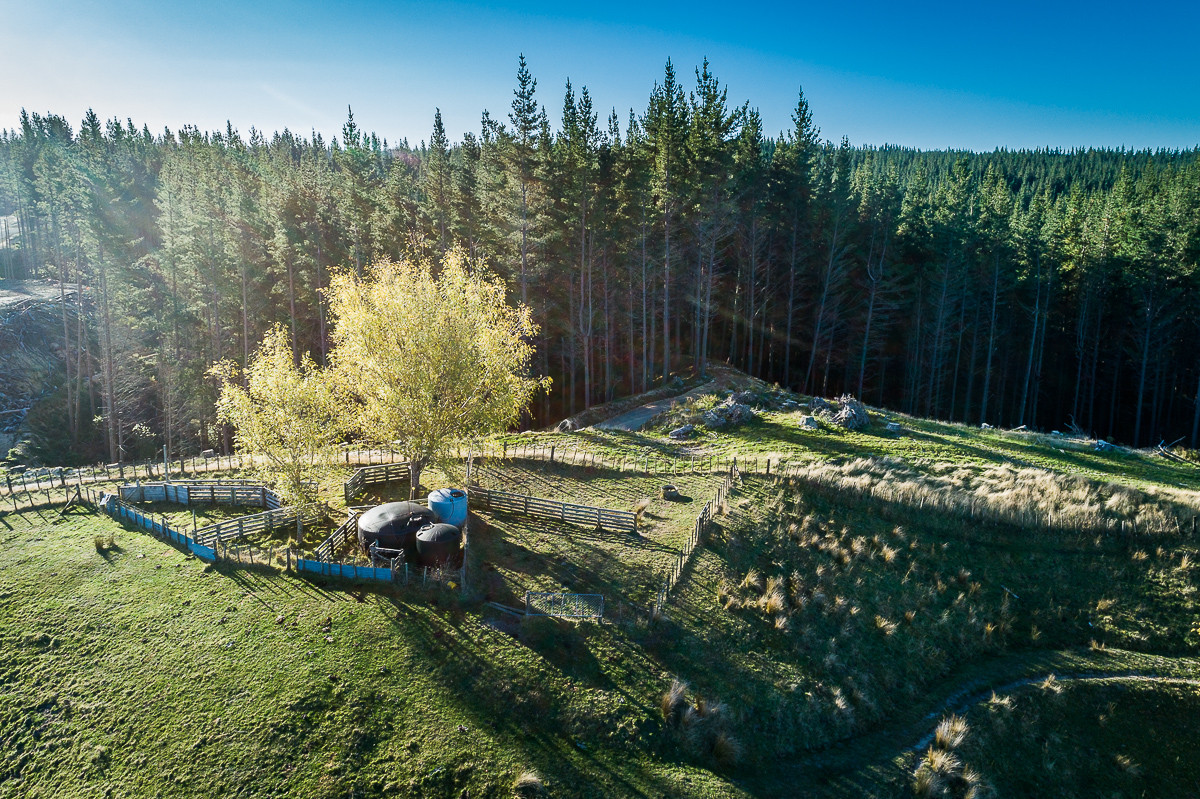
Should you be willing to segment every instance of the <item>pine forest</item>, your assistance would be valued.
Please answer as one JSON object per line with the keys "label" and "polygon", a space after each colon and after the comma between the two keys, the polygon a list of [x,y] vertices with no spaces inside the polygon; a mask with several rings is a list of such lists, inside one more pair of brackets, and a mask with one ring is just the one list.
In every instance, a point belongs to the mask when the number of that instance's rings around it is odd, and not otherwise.
{"label": "pine forest", "polygon": [[0,140],[0,278],[52,281],[63,302],[50,347],[62,357],[54,389],[29,410],[30,458],[55,463],[129,460],[162,449],[183,454],[231,446],[230,433],[214,421],[219,387],[210,367],[228,358],[245,365],[267,331],[281,324],[294,350],[323,364],[331,344],[323,292],[340,269],[360,272],[381,257],[439,258],[452,249],[504,278],[511,299],[529,305],[537,325],[535,370],[553,381],[524,425],[538,427],[719,361],[807,395],[855,395],[867,403],[950,421],[1049,430],[1070,427],[1137,447],[1183,439],[1196,448],[1200,411],[1200,150],[1055,150],[968,152],[856,146],[824,139],[803,93],[797,97],[790,130],[766,131],[754,106],[731,99],[706,62],[687,75],[668,62],[643,109],[605,110],[582,85],[546,93],[520,58],[510,107],[482,115],[479,128],[454,141],[435,112],[427,142],[389,141],[359,128],[351,110],[338,138],[292,132],[152,130],[129,121],[28,114]]}

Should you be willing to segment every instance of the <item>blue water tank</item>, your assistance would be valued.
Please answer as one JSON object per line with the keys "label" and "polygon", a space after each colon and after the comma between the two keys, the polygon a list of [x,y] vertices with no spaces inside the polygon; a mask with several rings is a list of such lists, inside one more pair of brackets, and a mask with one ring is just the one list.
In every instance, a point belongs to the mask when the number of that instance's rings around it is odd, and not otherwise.
{"label": "blue water tank", "polygon": [[444,488],[435,490],[428,495],[428,507],[437,514],[439,522],[452,525],[461,529],[467,520],[468,508],[467,494],[464,490]]}

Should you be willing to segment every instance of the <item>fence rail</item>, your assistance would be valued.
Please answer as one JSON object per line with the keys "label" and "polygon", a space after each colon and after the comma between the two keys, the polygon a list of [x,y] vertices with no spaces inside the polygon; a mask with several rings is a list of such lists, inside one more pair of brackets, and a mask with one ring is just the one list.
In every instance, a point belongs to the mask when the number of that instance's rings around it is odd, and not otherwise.
{"label": "fence rail", "polygon": [[154,482],[119,486],[118,491],[122,500],[133,502],[169,502],[187,505],[199,504],[261,507],[268,510],[274,510],[283,507],[282,499],[276,492],[261,485],[248,481],[187,481],[183,482]]}
{"label": "fence rail", "polygon": [[408,479],[410,475],[409,462],[395,462],[363,467],[355,471],[351,477],[345,481],[343,487],[346,504],[350,505],[352,501],[366,486],[376,484]]}
{"label": "fence rail", "polygon": [[337,527],[330,536],[317,547],[314,553],[318,560],[326,562],[331,561],[334,552],[342,549],[350,538],[357,535],[357,524],[360,513],[352,509],[347,520]]}
{"label": "fence rail", "polygon": [[637,518],[635,513],[573,504],[479,487],[471,487],[468,492],[469,500],[490,510],[496,510],[558,520],[564,522],[611,531],[637,532]]}
{"label": "fence rail", "polygon": [[324,506],[319,503],[310,503],[303,505],[286,507],[228,520],[207,526],[196,531],[195,537],[210,546],[239,538],[248,535],[281,527],[316,523],[326,515]]}

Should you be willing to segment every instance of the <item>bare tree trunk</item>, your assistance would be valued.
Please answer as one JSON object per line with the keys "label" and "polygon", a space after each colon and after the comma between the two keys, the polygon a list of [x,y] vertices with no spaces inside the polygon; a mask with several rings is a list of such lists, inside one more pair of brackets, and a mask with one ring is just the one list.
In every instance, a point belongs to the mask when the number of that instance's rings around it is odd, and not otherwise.
{"label": "bare tree trunk", "polygon": [[1033,377],[1030,418],[1033,423],[1037,424],[1043,359],[1045,342],[1049,319],[1050,305],[1053,294],[1053,271],[1051,270],[1047,278],[1046,291],[1046,298],[1042,305],[1042,318],[1038,334],[1038,343],[1037,354]]}
{"label": "bare tree trunk", "polygon": [[[867,274],[869,285],[867,311],[860,354],[856,396],[862,399],[868,349],[875,304],[879,282],[882,276],[883,258],[881,253],[877,272],[873,266],[875,239],[875,231],[873,227],[869,248],[866,259]],[[793,232],[793,251],[795,245]]]}
{"label": "bare tree trunk", "polygon": [[646,244],[647,240],[645,211],[643,207],[641,231],[641,345],[642,352],[641,375],[641,391],[648,391],[649,376],[653,369],[651,362],[653,342],[653,332],[647,335],[647,322],[654,323],[649,312],[647,299],[648,285]]}
{"label": "bare tree trunk", "polygon": [[663,301],[663,378],[664,383],[670,378],[671,340],[670,291],[671,265],[671,221],[670,200],[668,196],[666,204],[664,231],[664,265],[663,286],[664,290]]}
{"label": "bare tree trunk", "polygon": [[575,285],[573,279],[569,282],[569,305],[568,310],[569,328],[568,332],[569,350],[568,354],[570,375],[569,382],[569,390],[570,394],[568,406],[570,416],[574,416],[576,411],[577,381],[576,354],[577,333],[576,324]]}
{"label": "bare tree trunk", "polygon": [[822,344],[822,337],[825,330],[827,310],[836,269],[839,268],[838,260],[841,256],[841,215],[835,213],[822,281],[821,292],[818,302],[809,362],[806,372],[803,392],[808,393],[813,380],[813,372],[819,348]]}
{"label": "bare tree trunk", "polygon": [[940,294],[935,319],[933,340],[931,346],[929,376],[929,383],[926,397],[925,410],[927,416],[932,416],[940,409],[943,362],[943,342],[945,333],[950,279],[951,271],[950,258],[944,260]]}
{"label": "bare tree trunk", "polygon": [[[240,271],[243,338],[243,356],[242,371],[244,376],[248,369],[250,349],[248,309],[248,286],[246,262],[243,258]],[[294,357],[296,357],[295,330],[293,323],[293,339],[292,346]],[[297,356],[296,364],[298,367],[299,361]]]}
{"label": "bare tree trunk", "polygon": [[757,218],[752,218],[750,226],[749,267],[747,278],[748,293],[748,300],[746,330],[747,346],[746,371],[753,376],[755,357],[755,325],[759,310],[757,306],[758,293],[757,288],[758,267],[757,256]]}
{"label": "bare tree trunk", "polygon": [[420,489],[420,483],[423,470],[427,463],[427,458],[419,457],[406,456],[408,461],[410,476],[410,501],[415,500]]}
{"label": "bare tree trunk", "polygon": [[[966,294],[966,287],[964,286],[963,296],[960,302],[960,316],[956,347],[956,354],[952,381],[950,409],[947,417],[952,421],[955,417],[955,410],[957,406],[957,397],[960,378],[961,359],[963,340],[963,333],[965,322]],[[964,419],[966,414],[964,410]]]}
{"label": "bare tree trunk", "polygon": [[[591,368],[592,299],[590,260],[587,256],[586,228],[581,225],[581,254],[579,288],[579,333],[582,339],[583,377],[584,394],[583,403],[584,409],[590,408],[592,401]],[[583,216],[586,221],[586,208]]]}
{"label": "bare tree trunk", "polygon": [[968,362],[966,395],[963,408],[962,420],[964,424],[969,423],[974,395],[974,388],[977,376],[978,347],[979,343],[979,325],[981,310],[981,302],[977,296],[974,303],[974,314],[972,326],[972,342]]}
{"label": "bare tree trunk", "polygon": [[1198,370],[1197,387],[1196,395],[1194,399],[1194,412],[1191,436],[1191,448],[1196,449],[1198,445],[1198,435],[1200,435],[1200,370]]}
{"label": "bare tree trunk", "polygon": [[[74,402],[73,387],[71,377],[71,345],[69,320],[65,289],[68,276],[66,270],[65,260],[60,260],[59,292],[61,313],[63,325],[63,352],[65,368],[66,410],[67,425],[73,449],[78,446],[78,430],[77,409]],[[76,299],[77,303],[82,304],[82,294],[78,293]],[[78,274],[79,268],[77,259],[76,268]]]}
{"label": "bare tree trunk", "polygon": [[699,373],[703,376],[707,376],[707,365],[709,346],[709,340],[712,321],[712,291],[715,278],[715,237],[710,242],[707,274],[704,283],[704,300],[703,305],[704,311],[702,341],[700,351]]}
{"label": "bare tree trunk", "polygon": [[[791,351],[795,306],[795,294],[799,221],[794,214],[791,226],[789,272],[786,317],[783,374],[783,383],[786,388],[791,388]],[[860,393],[862,380],[860,376]]]}
{"label": "bare tree trunk", "polygon": [[1035,256],[1036,268],[1036,289],[1035,306],[1033,316],[1033,329],[1031,333],[1024,383],[1018,417],[1018,424],[1027,424],[1028,399],[1030,386],[1032,380],[1036,350],[1038,341],[1038,333],[1041,320],[1041,272],[1040,257]]}
{"label": "bare tree trunk", "polygon": [[327,364],[327,336],[324,300],[321,292],[323,288],[322,263],[322,244],[319,225],[316,226],[317,249],[315,269],[316,289],[317,298],[316,303],[318,312],[319,330],[319,344],[322,366]]}
{"label": "bare tree trunk", "polygon": [[289,313],[289,326],[293,356],[295,360],[295,365],[299,366],[300,355],[298,342],[294,267],[293,263],[288,259],[287,266]]}
{"label": "bare tree trunk", "polygon": [[1090,371],[1088,408],[1088,429],[1094,433],[1095,427],[1095,421],[1094,417],[1096,392],[1099,379],[1099,357],[1103,316],[1101,303],[1097,303],[1096,321],[1093,338],[1092,360]]}
{"label": "bare tree trunk", "polygon": [[117,427],[120,423],[116,406],[114,380],[114,363],[112,347],[110,306],[107,279],[107,271],[103,249],[99,253],[98,265],[100,273],[102,312],[104,322],[102,359],[103,363],[103,380],[105,396],[105,410],[109,456],[109,462],[114,462],[120,459],[117,436]]}
{"label": "bare tree trunk", "polygon": [[603,402],[609,401],[613,398],[614,384],[612,371],[615,358],[613,351],[613,324],[611,306],[610,279],[610,267],[606,254],[602,263],[604,310],[604,352],[603,356],[604,374],[604,387]]}
{"label": "bare tree trunk", "polygon": [[1141,445],[1141,436],[1144,396],[1149,360],[1154,318],[1153,295],[1148,295],[1145,299],[1144,310],[1145,328],[1142,340],[1136,408],[1135,427],[1133,442],[1134,447]]}
{"label": "bare tree trunk", "polygon": [[987,414],[990,395],[993,361],[995,351],[996,323],[998,299],[999,271],[999,255],[994,256],[993,283],[991,296],[989,328],[985,373],[981,401],[980,421],[985,424],[988,418]]}
{"label": "bare tree trunk", "polygon": [[1075,346],[1077,362],[1076,376],[1073,394],[1071,414],[1077,421],[1080,415],[1080,404],[1082,387],[1084,375],[1084,369],[1090,311],[1093,293],[1089,283],[1083,294],[1078,311]]}

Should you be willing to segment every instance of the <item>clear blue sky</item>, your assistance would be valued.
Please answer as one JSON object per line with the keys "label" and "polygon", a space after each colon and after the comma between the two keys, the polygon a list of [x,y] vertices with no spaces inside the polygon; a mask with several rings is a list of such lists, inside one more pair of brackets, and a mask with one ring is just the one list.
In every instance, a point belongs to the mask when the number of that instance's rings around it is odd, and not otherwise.
{"label": "clear blue sky", "polygon": [[824,137],[859,144],[893,143],[924,148],[1065,147],[1079,146],[1196,147],[1200,142],[1200,2],[1175,0],[1156,3],[938,3],[915,8],[907,2],[735,3],[571,3],[531,2],[457,3],[132,0],[14,2],[0,12],[0,127],[15,127],[20,109],[61,114],[76,124],[89,106],[103,118],[127,116],[157,132],[190,123],[205,129],[223,128],[227,119],[240,129],[338,132],[350,104],[361,127],[394,141],[427,139],[435,106],[440,106],[452,139],[478,127],[482,109],[506,120],[519,52],[524,52],[538,84],[538,97],[557,121],[565,79],[589,87],[602,118],[614,106],[624,121],[631,106],[640,113],[669,56],[689,87],[694,69],[706,55],[733,102],[760,108],[768,133],[783,130],[802,84]]}

